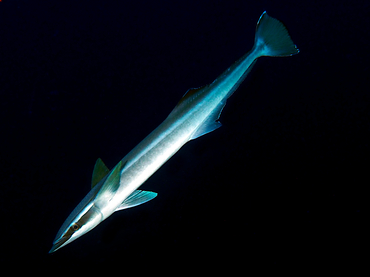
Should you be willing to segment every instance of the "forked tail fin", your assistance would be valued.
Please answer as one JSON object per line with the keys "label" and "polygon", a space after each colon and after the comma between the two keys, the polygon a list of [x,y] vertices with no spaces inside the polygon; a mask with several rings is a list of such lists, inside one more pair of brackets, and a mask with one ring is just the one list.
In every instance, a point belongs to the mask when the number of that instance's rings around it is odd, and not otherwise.
{"label": "forked tail fin", "polygon": [[269,16],[264,12],[261,16],[257,24],[255,38],[255,47],[257,51],[259,51],[260,56],[272,56],[279,57],[290,56],[299,53],[299,51],[296,46],[293,42],[289,35],[287,30],[283,24],[278,20]]}

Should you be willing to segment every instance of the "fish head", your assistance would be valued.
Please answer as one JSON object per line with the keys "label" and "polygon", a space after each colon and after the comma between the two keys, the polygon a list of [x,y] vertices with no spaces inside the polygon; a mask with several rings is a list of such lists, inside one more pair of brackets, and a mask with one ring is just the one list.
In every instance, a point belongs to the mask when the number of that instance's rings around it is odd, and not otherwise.
{"label": "fish head", "polygon": [[103,221],[103,216],[99,208],[92,203],[89,204],[81,209],[78,205],[76,208],[66,220],[60,229],[55,238],[53,242],[53,245],[49,253],[51,253],[70,243],[81,236],[85,234],[95,227],[101,222]]}
{"label": "fish head", "polygon": [[[124,164],[121,160],[110,173],[102,178],[100,177],[106,173],[100,174],[93,173],[92,189],[72,212],[61,227],[53,243],[53,246],[49,252],[49,253],[53,252],[70,243],[91,230],[95,227],[111,214],[113,213],[116,207],[112,209],[106,206],[114,206],[115,201],[111,202],[115,195],[120,185],[120,174]],[[103,166],[101,161],[100,163],[98,159],[98,167]],[[98,183],[97,179],[101,179]],[[104,217],[102,211],[102,210],[104,210]]]}

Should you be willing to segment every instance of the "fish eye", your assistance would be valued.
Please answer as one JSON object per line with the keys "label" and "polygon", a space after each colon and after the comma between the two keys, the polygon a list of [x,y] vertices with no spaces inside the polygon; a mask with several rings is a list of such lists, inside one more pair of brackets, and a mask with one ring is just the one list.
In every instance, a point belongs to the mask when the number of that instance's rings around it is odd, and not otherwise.
{"label": "fish eye", "polygon": [[72,230],[75,231],[79,230],[80,228],[80,226],[76,223],[74,223],[71,227]]}

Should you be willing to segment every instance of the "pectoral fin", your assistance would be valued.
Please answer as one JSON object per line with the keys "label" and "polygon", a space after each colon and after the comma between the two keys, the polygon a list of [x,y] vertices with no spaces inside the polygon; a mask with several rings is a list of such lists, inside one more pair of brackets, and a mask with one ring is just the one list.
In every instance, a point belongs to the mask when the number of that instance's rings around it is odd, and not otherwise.
{"label": "pectoral fin", "polygon": [[102,180],[109,172],[109,170],[102,160],[99,158],[98,158],[95,164],[92,176],[91,188],[92,188]]}
{"label": "pectoral fin", "polygon": [[119,187],[120,183],[120,175],[123,168],[125,164],[121,160],[110,173],[103,185],[100,189],[96,196],[95,205],[104,204],[110,201]]}
{"label": "pectoral fin", "polygon": [[130,196],[128,196],[116,210],[117,211],[129,208],[134,207],[147,202],[151,200],[157,196],[157,193],[148,191],[139,190],[135,190]]}

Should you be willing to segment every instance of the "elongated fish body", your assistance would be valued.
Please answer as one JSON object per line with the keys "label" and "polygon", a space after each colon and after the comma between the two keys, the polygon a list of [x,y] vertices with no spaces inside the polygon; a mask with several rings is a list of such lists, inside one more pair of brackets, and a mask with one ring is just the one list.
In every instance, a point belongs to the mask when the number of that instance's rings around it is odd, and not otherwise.
{"label": "elongated fish body", "polygon": [[142,204],[154,198],[157,194],[152,192],[137,190],[150,176],[170,158],[188,141],[208,133],[222,126],[218,119],[227,100],[233,93],[244,79],[258,58],[262,56],[291,56],[299,52],[282,23],[275,19],[270,17],[264,11],[257,24],[254,47],[224,72],[212,84],[202,87],[188,90],[177,105],[165,120],[117,164],[112,170],[108,169],[100,159],[96,161],[92,179],[92,189],[68,217],[60,229],[53,243],[52,252],[66,245],[92,229],[116,211]]}

